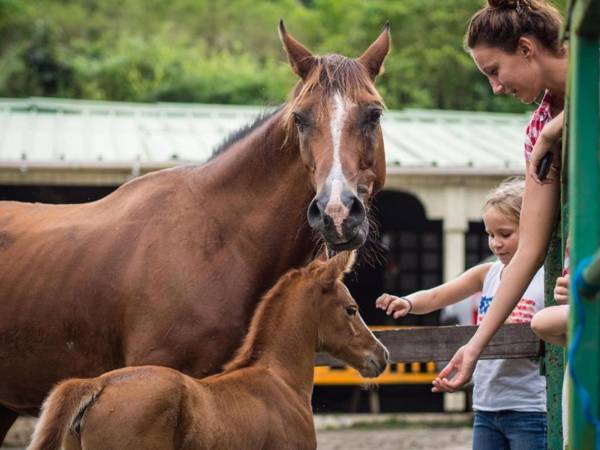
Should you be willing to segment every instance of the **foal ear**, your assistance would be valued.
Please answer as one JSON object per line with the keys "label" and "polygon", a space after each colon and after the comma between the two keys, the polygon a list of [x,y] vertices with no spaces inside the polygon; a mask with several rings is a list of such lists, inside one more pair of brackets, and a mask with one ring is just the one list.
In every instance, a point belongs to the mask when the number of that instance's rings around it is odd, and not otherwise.
{"label": "foal ear", "polygon": [[335,264],[337,265],[337,269],[340,271],[340,275],[347,273],[351,271],[356,261],[356,253],[357,255],[356,249],[352,251],[345,251],[340,253],[331,259],[335,260]]}
{"label": "foal ear", "polygon": [[327,288],[332,288],[336,281],[341,280],[344,274],[350,272],[354,264],[356,257],[356,251],[344,251],[337,254],[322,265],[322,268],[319,274],[321,280]]}
{"label": "foal ear", "polygon": [[315,61],[310,51],[307,49],[299,42],[290,35],[287,32],[284,25],[283,20],[280,20],[279,27],[279,36],[281,40],[288,57],[288,59],[293,70],[296,74],[304,80],[314,65]]}
{"label": "foal ear", "polygon": [[323,245],[321,249],[320,248],[317,254],[314,258],[314,260],[324,263],[329,259],[329,251],[325,245]]}
{"label": "foal ear", "polygon": [[389,29],[389,22],[386,22],[384,29],[378,37],[361,56],[357,59],[367,70],[371,79],[374,80],[379,74],[383,72],[383,63],[390,49],[391,39]]}

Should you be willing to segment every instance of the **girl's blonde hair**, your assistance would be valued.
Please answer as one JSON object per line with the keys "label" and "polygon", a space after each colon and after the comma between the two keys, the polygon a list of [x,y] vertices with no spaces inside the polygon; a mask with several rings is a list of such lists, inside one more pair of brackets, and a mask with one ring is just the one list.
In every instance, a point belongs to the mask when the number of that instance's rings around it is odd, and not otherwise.
{"label": "girl's blonde hair", "polygon": [[520,177],[512,177],[505,180],[497,187],[488,193],[482,211],[484,214],[489,208],[493,207],[504,216],[508,219],[518,224],[520,219],[520,215],[525,184],[524,178]]}

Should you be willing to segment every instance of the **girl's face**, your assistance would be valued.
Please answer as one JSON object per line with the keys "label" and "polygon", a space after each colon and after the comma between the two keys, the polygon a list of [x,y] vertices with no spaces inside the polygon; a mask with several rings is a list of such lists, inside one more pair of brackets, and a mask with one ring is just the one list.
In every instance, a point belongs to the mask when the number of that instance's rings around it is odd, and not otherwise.
{"label": "girl's face", "polygon": [[516,252],[518,245],[518,224],[513,220],[508,218],[492,205],[483,214],[483,220],[488,238],[488,242],[490,249],[504,265],[508,264]]}
{"label": "girl's face", "polygon": [[535,49],[535,45],[528,38],[521,38],[519,46],[515,53],[508,53],[498,47],[478,46],[471,50],[472,57],[479,70],[488,78],[495,95],[503,94],[510,95],[520,99],[523,103],[530,104],[538,97],[543,90],[540,74],[538,67],[533,58]]}

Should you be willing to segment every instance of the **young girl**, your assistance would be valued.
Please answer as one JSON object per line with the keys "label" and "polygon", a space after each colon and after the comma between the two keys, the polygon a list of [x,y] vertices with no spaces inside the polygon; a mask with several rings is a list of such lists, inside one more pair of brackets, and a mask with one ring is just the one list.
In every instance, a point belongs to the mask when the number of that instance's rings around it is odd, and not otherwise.
{"label": "young girl", "polygon": [[[561,16],[553,6],[543,0],[488,0],[486,5],[471,18],[465,39],[465,43],[477,67],[488,79],[494,93],[510,95],[526,103],[532,103],[543,96],[528,125],[525,138],[525,153],[527,176],[519,228],[520,242],[512,260],[505,268],[492,306],[474,336],[458,350],[446,367],[442,369],[433,383],[433,392],[454,392],[471,378],[476,362],[484,348],[512,311],[544,260],[548,244],[559,210],[560,183],[556,174],[560,161],[557,141],[562,129],[562,114],[568,63],[567,51],[560,41]],[[546,183],[536,182],[533,173],[547,150],[553,150],[553,170]]]}
{"label": "young girl", "polygon": [[[473,378],[474,383],[473,406],[475,412],[473,430],[473,449],[479,450],[518,449],[536,450],[546,448],[546,386],[544,377],[539,375],[539,363],[526,359],[484,360],[478,362]],[[405,297],[400,297],[384,294],[376,300],[376,306],[395,318],[409,314],[425,314],[457,302],[479,291],[482,292],[478,310],[478,323],[482,321],[494,299],[495,294],[505,267],[512,259],[517,249],[519,237],[518,230],[524,184],[523,180],[513,179],[504,182],[487,196],[482,215],[491,250],[499,261],[479,265],[470,269],[454,280],[432,289],[416,292]],[[536,312],[543,308],[543,269],[540,269],[509,316],[509,323],[529,323]]]}

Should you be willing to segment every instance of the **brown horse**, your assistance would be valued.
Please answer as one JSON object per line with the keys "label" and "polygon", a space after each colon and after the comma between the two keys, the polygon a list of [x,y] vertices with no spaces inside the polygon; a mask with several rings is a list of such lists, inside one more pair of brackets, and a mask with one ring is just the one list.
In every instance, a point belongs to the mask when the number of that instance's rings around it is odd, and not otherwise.
{"label": "brown horse", "polygon": [[300,79],[286,104],[238,134],[204,165],[163,170],[133,180],[99,201],[80,205],[53,205],[0,202],[0,442],[18,414],[37,414],[43,398],[55,382],[69,377],[91,377],[122,366],[154,364],[172,367],[198,377],[218,372],[240,343],[259,296],[288,269],[304,265],[315,252],[319,235],[335,251],[362,246],[368,234],[367,206],[370,197],[383,186],[385,175],[384,149],[379,120],[383,103],[373,84],[390,46],[388,27],[357,60],[336,55],[314,56],[280,26],[280,35],[292,67]]}
{"label": "brown horse", "polygon": [[148,366],[120,369],[93,379],[73,379],[62,382],[51,393],[46,401],[29,450],[85,450],[267,449],[315,449],[316,442],[311,406],[315,350],[327,351],[369,377],[378,376],[387,364],[388,352],[367,327],[358,313],[358,306],[341,280],[344,272],[350,268],[352,256],[351,252],[344,252],[326,261],[316,260],[306,268],[290,271],[264,296],[253,317],[248,334],[236,357],[225,368],[223,373],[199,380],[172,369],[155,366]]}

